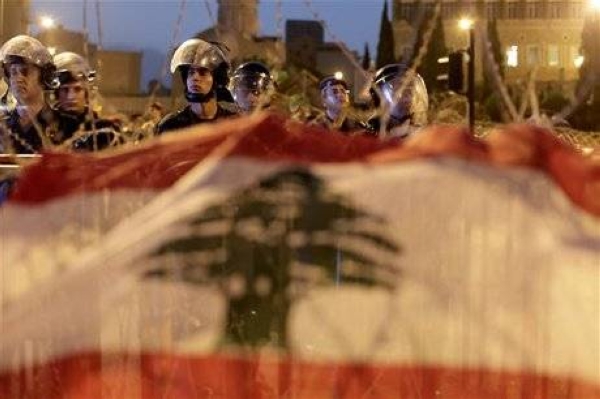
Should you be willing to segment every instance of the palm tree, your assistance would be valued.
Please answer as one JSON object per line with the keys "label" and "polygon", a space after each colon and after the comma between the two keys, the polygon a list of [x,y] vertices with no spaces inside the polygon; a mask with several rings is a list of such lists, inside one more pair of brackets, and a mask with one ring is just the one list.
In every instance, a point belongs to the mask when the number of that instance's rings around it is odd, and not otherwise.
{"label": "palm tree", "polygon": [[[152,256],[159,260],[170,259],[147,275],[154,278],[168,278],[193,284],[216,284],[229,301],[224,343],[252,347],[270,343],[286,350],[288,346],[287,337],[287,318],[293,302],[314,286],[348,283],[393,289],[399,273],[394,264],[383,259],[391,259],[400,252],[400,248],[380,231],[385,226],[384,219],[369,214],[353,206],[342,196],[329,191],[323,181],[305,170],[296,169],[278,173],[206,209],[188,222],[189,235],[174,239],[159,247]],[[163,266],[167,263],[176,267]]]}

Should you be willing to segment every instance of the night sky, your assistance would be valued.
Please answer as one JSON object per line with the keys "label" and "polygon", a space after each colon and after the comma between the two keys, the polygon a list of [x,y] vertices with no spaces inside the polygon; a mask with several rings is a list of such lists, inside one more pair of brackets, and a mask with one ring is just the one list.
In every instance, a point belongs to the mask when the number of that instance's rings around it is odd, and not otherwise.
{"label": "night sky", "polygon": [[[186,1],[185,12],[180,25],[180,35],[174,36],[181,0],[100,0],[100,13],[101,43],[103,47],[111,49],[143,51],[143,89],[148,80],[161,76],[161,71],[167,49],[174,40],[179,43],[213,24],[217,17],[216,0]],[[308,0],[319,17],[327,22],[330,32],[352,49],[362,54],[365,42],[369,43],[372,57],[375,53],[383,0]],[[32,0],[32,16],[49,14],[67,29],[79,30],[83,28],[84,0]],[[277,2],[273,0],[260,0],[261,35],[283,35],[285,22],[278,23],[276,16]],[[305,0],[282,0],[282,19],[315,19]],[[87,0],[87,25],[92,41],[98,42],[98,17],[95,0]],[[334,40],[326,31],[326,41]],[[213,17],[208,13],[208,3]]]}

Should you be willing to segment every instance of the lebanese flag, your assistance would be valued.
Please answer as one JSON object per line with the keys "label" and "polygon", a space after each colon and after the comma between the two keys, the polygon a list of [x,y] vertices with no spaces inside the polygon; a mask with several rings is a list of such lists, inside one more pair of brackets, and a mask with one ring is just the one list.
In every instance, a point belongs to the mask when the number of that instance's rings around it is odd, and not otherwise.
{"label": "lebanese flag", "polygon": [[347,137],[263,114],[166,136],[145,145],[103,155],[49,153],[23,171],[9,201],[0,210],[0,294],[0,398],[92,399],[97,398],[245,398],[567,398],[600,399],[600,164],[563,145],[551,133],[531,126],[508,126],[490,133],[485,141],[473,139],[463,128],[431,127],[405,142],[383,141],[367,137]]}

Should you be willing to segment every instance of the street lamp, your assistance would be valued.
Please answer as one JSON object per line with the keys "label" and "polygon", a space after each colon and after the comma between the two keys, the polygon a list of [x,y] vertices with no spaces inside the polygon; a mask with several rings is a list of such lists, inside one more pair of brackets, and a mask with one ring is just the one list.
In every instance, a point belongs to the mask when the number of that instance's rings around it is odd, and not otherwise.
{"label": "street lamp", "polygon": [[458,24],[460,29],[468,31],[469,36],[468,47],[468,54],[469,58],[468,63],[468,86],[467,90],[468,104],[468,113],[469,127],[472,133],[474,133],[475,109],[475,95],[474,90],[475,82],[474,84],[475,76],[475,56],[474,21],[470,18],[465,17],[460,19]]}
{"label": "street lamp", "polygon": [[50,29],[54,28],[56,24],[54,19],[51,17],[47,15],[46,15],[39,17],[39,23],[42,28],[46,29]]}
{"label": "street lamp", "polygon": [[473,26],[473,20],[469,18],[464,17],[460,19],[458,24],[460,29],[465,31],[471,29]]}

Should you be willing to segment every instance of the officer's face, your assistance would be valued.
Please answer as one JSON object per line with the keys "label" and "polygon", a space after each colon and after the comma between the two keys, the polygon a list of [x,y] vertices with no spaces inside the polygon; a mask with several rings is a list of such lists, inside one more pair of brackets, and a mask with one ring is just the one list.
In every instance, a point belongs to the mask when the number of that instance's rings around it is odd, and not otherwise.
{"label": "officer's face", "polygon": [[257,80],[242,80],[239,84],[235,84],[233,88],[233,93],[236,104],[245,112],[251,112],[258,108],[263,107],[269,103],[271,94],[267,83],[259,79]]}
{"label": "officer's face", "polygon": [[235,87],[233,93],[236,104],[245,112],[250,112],[256,109],[260,105],[261,101],[260,102],[261,95],[260,91],[256,89],[252,89],[247,87]]}
{"label": "officer's face", "polygon": [[213,83],[213,79],[212,74],[210,70],[206,68],[196,67],[190,67],[187,77],[186,81],[188,92],[198,94],[208,94],[212,87]]}
{"label": "officer's face", "polygon": [[41,72],[39,68],[30,64],[20,63],[16,63],[8,65],[9,79],[9,84],[11,92],[20,104],[26,104],[35,101],[43,100],[43,88],[40,82],[40,76]]}
{"label": "officer's face", "polygon": [[60,110],[77,113],[84,112],[87,104],[87,100],[86,89],[83,82],[77,81],[76,82],[66,83],[61,85],[58,90],[58,107]]}
{"label": "officer's face", "polygon": [[349,101],[348,93],[344,86],[339,84],[334,85],[329,85],[324,88],[321,93],[322,97],[323,105],[328,109],[335,110],[339,110],[348,105]]}

